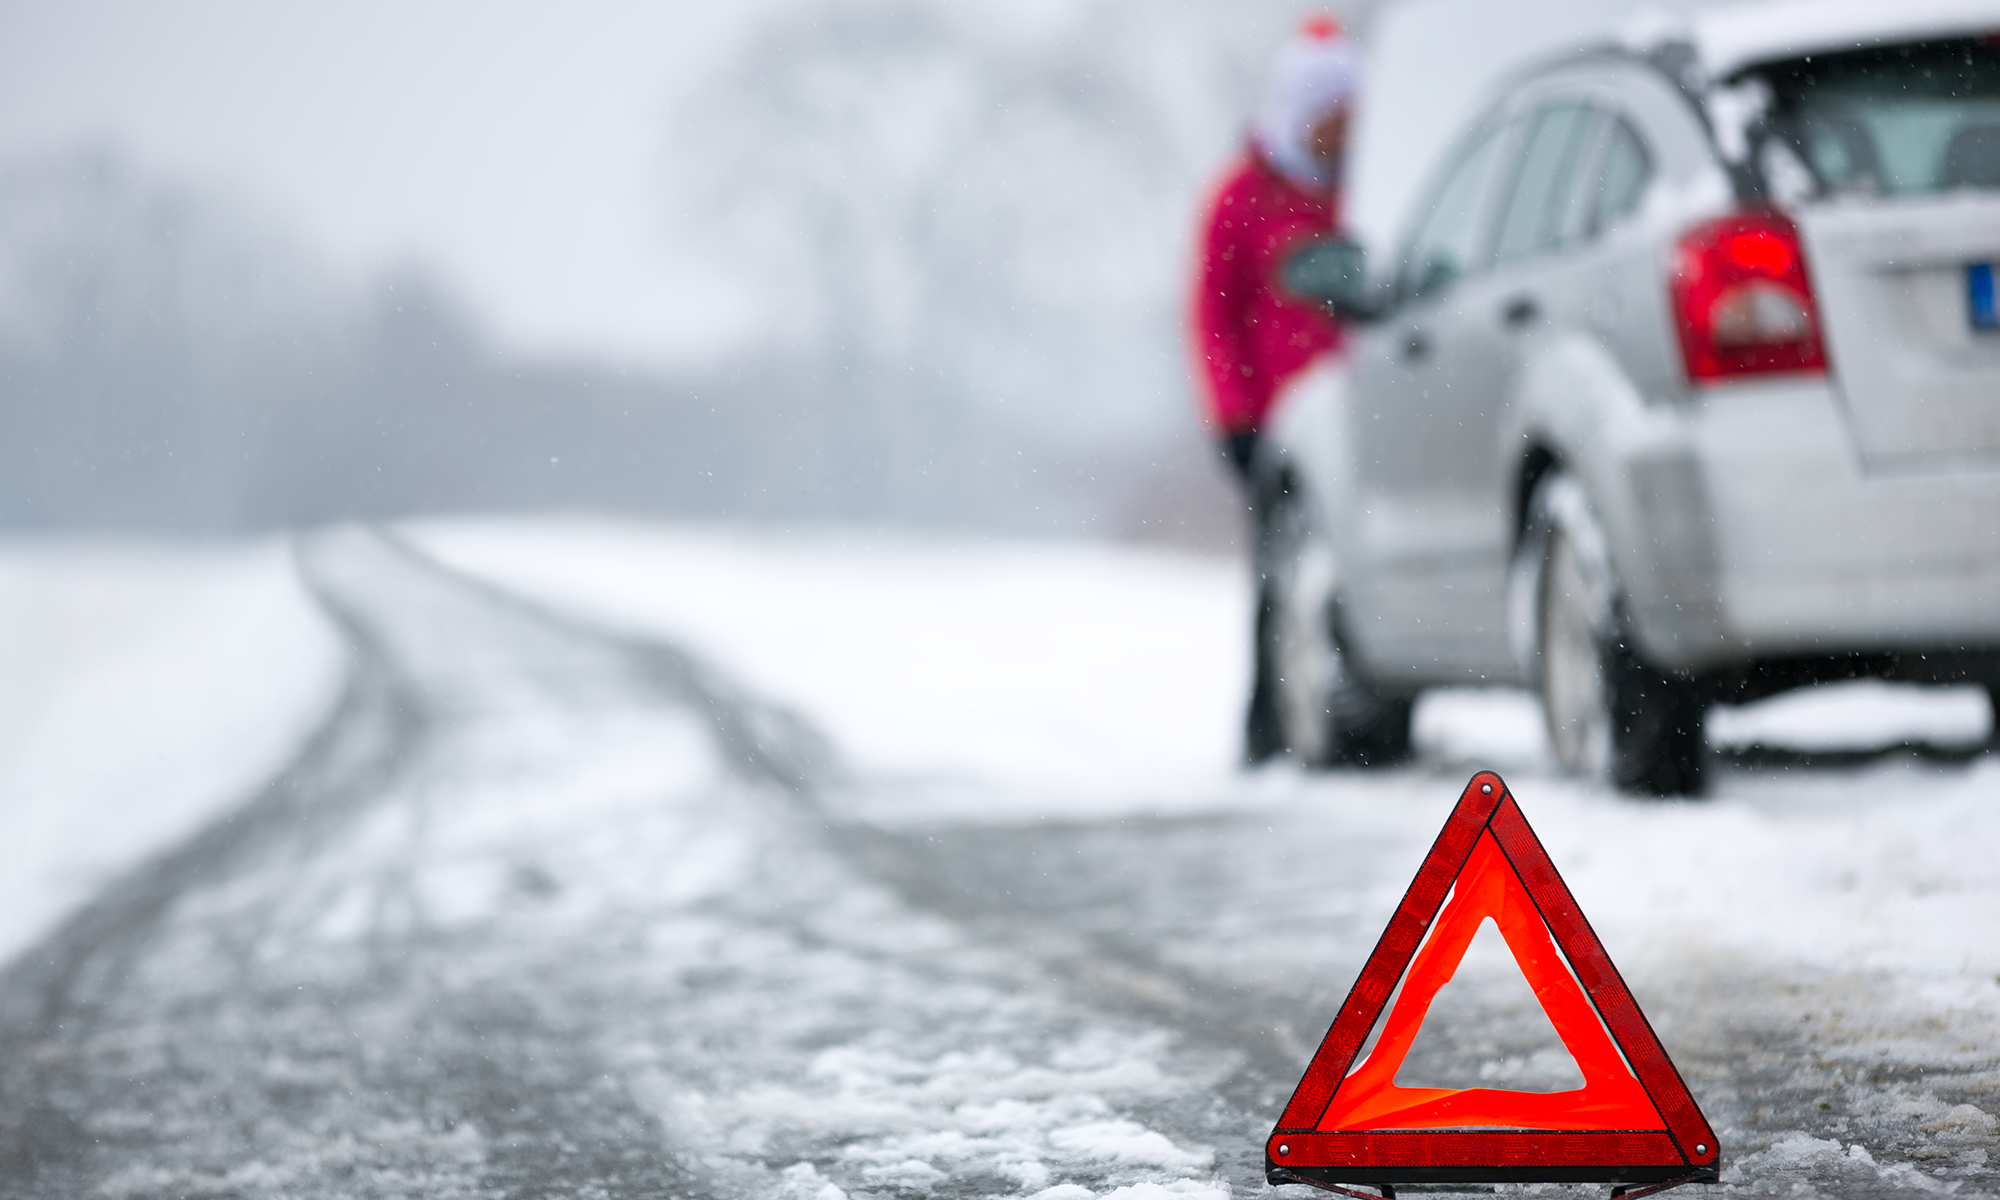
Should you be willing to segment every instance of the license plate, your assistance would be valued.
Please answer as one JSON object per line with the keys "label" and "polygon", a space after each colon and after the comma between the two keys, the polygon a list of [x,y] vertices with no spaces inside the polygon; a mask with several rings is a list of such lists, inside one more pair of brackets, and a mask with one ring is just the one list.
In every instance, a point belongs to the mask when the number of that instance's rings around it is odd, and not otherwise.
{"label": "license plate", "polygon": [[1967,266],[1967,289],[1970,323],[1973,329],[1983,331],[2000,331],[2000,310],[1996,310],[1994,267],[1993,263],[1974,263]]}

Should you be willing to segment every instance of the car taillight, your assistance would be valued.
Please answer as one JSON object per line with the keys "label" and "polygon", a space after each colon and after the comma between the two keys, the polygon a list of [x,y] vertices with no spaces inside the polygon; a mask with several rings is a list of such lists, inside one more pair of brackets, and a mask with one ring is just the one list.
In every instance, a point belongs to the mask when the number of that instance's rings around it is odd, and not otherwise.
{"label": "car taillight", "polygon": [[1772,372],[1825,372],[1826,362],[1818,315],[1796,227],[1780,213],[1761,210],[1732,214],[1691,229],[1677,244],[1671,283],[1678,331],[1688,375],[1695,383]]}

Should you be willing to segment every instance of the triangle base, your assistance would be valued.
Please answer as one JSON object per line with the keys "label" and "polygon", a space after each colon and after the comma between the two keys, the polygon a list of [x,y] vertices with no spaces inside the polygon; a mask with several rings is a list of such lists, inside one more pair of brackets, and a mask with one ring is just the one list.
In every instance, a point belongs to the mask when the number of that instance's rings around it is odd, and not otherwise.
{"label": "triangle base", "polygon": [[1670,1181],[1717,1182],[1717,1165],[1698,1166],[1687,1161],[1664,1131],[1550,1132],[1546,1131],[1476,1129],[1354,1133],[1279,1130],[1266,1144],[1267,1177],[1276,1184],[1280,1174],[1296,1176],[1298,1181],[1380,1184],[1503,1182],[1650,1184]]}
{"label": "triangle base", "polygon": [[1685,1164],[1677,1167],[1567,1168],[1455,1167],[1342,1169],[1303,1167],[1272,1167],[1266,1170],[1269,1185],[1300,1184],[1339,1191],[1351,1186],[1392,1187],[1426,1184],[1530,1183],[1610,1184],[1620,1188],[1695,1183],[1716,1184],[1720,1173],[1713,1167],[1691,1170]]}

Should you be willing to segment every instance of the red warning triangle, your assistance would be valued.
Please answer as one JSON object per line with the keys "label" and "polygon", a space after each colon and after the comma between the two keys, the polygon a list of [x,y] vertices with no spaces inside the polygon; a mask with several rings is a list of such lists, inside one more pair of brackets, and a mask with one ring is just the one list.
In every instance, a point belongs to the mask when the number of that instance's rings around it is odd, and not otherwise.
{"label": "red warning triangle", "polygon": [[[1266,1145],[1267,1175],[1271,1183],[1306,1183],[1343,1192],[1337,1181],[1387,1186],[1421,1182],[1608,1182],[1659,1187],[1716,1179],[1720,1152],[1712,1130],[1500,777],[1482,772],[1472,779],[1365,965]],[[1408,1087],[1393,1082],[1436,994],[1453,976],[1484,919],[1492,919],[1584,1080],[1583,1087],[1557,1092]],[[1381,1033],[1365,1058],[1356,1062],[1366,1038],[1380,1021]]]}

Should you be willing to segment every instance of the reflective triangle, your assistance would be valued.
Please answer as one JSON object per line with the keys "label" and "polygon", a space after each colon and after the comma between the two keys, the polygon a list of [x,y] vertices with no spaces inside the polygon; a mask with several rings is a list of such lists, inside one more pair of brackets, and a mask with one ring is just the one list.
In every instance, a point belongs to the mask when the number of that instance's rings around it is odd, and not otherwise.
{"label": "reflective triangle", "polygon": [[[1329,1029],[1266,1145],[1267,1175],[1272,1183],[1305,1182],[1333,1188],[1335,1179],[1361,1182],[1588,1181],[1657,1185],[1716,1180],[1721,1154],[1711,1128],[1500,777],[1484,771],[1472,778]],[[1583,1087],[1554,1092],[1398,1086],[1394,1080],[1439,989],[1453,977],[1482,922],[1491,918],[1561,1042],[1583,1075]],[[1382,1031],[1364,1059],[1363,1042],[1379,1022]]]}

